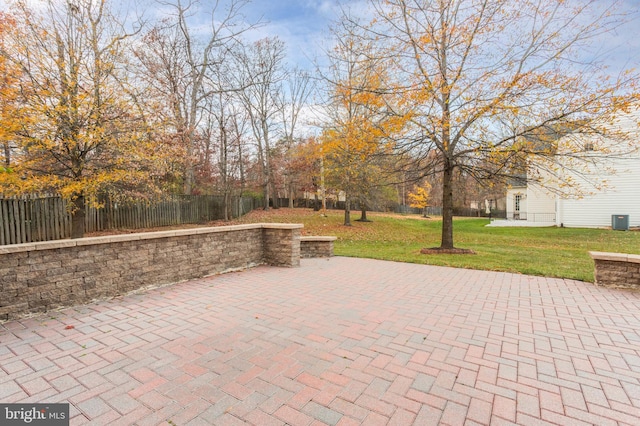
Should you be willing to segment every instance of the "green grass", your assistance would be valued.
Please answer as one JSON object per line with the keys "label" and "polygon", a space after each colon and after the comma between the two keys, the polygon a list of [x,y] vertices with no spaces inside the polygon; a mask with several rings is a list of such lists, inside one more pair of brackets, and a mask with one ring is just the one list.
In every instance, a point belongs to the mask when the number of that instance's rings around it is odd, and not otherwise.
{"label": "green grass", "polygon": [[[244,221],[262,221],[304,223],[304,233],[308,235],[333,235],[338,237],[334,247],[335,255],[487,270],[502,271],[544,276],[574,279],[593,282],[594,265],[588,251],[601,251],[640,254],[640,232],[624,232],[600,229],[487,227],[488,219],[458,218],[454,219],[454,240],[456,247],[475,250],[475,255],[434,254],[426,255],[420,253],[420,248],[440,246],[441,221],[434,219],[429,220],[412,216],[402,216],[371,213],[369,218],[374,221],[368,223],[354,222],[352,227],[343,227],[343,212],[330,211],[325,218],[317,212],[301,209],[281,209],[262,214],[260,220],[252,220],[250,214]],[[352,220],[360,216],[352,213]]]}

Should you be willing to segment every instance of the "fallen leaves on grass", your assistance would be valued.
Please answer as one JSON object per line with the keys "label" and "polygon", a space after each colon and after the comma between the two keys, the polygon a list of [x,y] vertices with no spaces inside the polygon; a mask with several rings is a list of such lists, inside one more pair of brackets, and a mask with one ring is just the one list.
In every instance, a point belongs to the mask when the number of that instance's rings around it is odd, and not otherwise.
{"label": "fallen leaves on grass", "polygon": [[424,248],[420,250],[420,254],[477,254],[473,250],[456,248],[450,249],[445,249],[438,247],[433,248]]}

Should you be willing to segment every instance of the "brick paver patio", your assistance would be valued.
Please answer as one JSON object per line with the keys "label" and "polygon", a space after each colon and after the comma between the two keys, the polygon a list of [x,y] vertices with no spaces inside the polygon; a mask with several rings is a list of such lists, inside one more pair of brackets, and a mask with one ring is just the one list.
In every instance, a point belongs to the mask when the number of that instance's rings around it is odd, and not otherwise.
{"label": "brick paver patio", "polygon": [[300,268],[259,267],[251,270],[193,281],[0,325],[0,402],[70,402],[72,424],[277,425],[436,425],[542,424],[575,425],[640,424],[640,292],[599,288],[589,283],[529,276],[336,257],[304,260]]}

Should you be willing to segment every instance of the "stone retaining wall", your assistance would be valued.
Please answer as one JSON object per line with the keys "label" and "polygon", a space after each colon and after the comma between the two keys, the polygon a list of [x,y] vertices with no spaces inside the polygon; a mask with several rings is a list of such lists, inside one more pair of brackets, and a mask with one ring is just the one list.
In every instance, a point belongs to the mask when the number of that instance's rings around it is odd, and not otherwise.
{"label": "stone retaining wall", "polygon": [[338,238],[333,236],[302,236],[300,245],[301,249],[301,257],[306,258],[329,257],[333,256],[333,249],[334,241]]}
{"label": "stone retaining wall", "polygon": [[263,264],[282,266],[300,266],[300,231],[303,225],[295,224],[248,224],[240,225],[155,232],[0,246],[0,320],[15,318],[29,313],[46,311],[54,308],[85,303],[95,299],[114,296],[149,286],[158,286]]}
{"label": "stone retaining wall", "polygon": [[591,257],[595,260],[595,283],[602,286],[614,288],[621,288],[640,289],[640,255],[599,252],[590,252]]}

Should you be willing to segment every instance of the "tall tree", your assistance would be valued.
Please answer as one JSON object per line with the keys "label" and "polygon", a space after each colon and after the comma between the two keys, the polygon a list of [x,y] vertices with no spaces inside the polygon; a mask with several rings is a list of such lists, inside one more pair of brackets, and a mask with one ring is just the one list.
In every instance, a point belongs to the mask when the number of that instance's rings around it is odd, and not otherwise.
{"label": "tall tree", "polygon": [[248,123],[244,110],[233,93],[221,93],[210,97],[210,111],[207,119],[206,134],[205,140],[210,143],[213,157],[205,162],[214,164],[217,180],[212,189],[223,196],[224,221],[230,219],[232,215],[232,194],[241,196],[244,181],[243,170],[243,155],[245,148]]}
{"label": "tall tree", "polygon": [[75,0],[62,3],[48,0],[40,8],[32,9],[26,1],[17,1],[13,11],[20,26],[19,31],[2,53],[21,69],[20,89],[24,111],[30,119],[23,122],[16,143],[21,153],[20,161],[15,166],[15,175],[20,177],[11,188],[17,192],[56,192],[73,202],[72,237],[83,236],[85,199],[95,201],[100,193],[113,189],[132,190],[146,183],[152,183],[156,167],[152,165],[155,152],[139,123],[133,115],[127,98],[123,96],[125,80],[120,65],[128,35],[105,1]]}
{"label": "tall tree", "polygon": [[344,225],[351,226],[350,210],[352,201],[357,197],[364,208],[362,220],[366,220],[366,203],[373,188],[380,184],[381,173],[375,158],[389,148],[388,142],[403,129],[406,116],[389,114],[387,110],[392,103],[385,95],[382,89],[386,76],[387,58],[376,57],[373,43],[363,41],[354,31],[354,25],[346,25],[335,30],[338,37],[336,45],[329,56],[331,64],[330,71],[325,77],[329,87],[329,104],[327,109],[328,122],[322,136],[323,144],[323,152],[327,160],[327,167],[337,187],[345,192],[345,212]]}
{"label": "tall tree", "polygon": [[301,140],[294,146],[289,165],[288,171],[292,176],[292,180],[296,185],[296,189],[305,193],[305,198],[312,193],[314,196],[315,207],[319,210],[317,200],[319,196],[322,198],[322,205],[326,207],[325,203],[323,167],[322,149],[321,145],[315,137],[308,137]]}
{"label": "tall tree", "polygon": [[286,86],[281,88],[279,102],[282,115],[282,119],[285,149],[284,153],[287,170],[285,178],[285,185],[287,190],[289,202],[289,208],[293,208],[295,192],[294,183],[294,178],[295,174],[291,172],[294,161],[294,146],[296,134],[299,126],[300,116],[301,111],[305,106],[313,88],[312,80],[307,72],[295,68],[288,76]]}
{"label": "tall tree", "polygon": [[[362,28],[365,39],[380,46],[384,57],[393,60],[391,75],[396,77],[395,86],[388,88],[413,106],[412,127],[415,133],[398,146],[420,159],[436,159],[423,174],[441,174],[443,218],[441,249],[454,249],[453,226],[454,175],[456,170],[463,170],[478,179],[500,176],[511,159],[526,154],[545,155],[548,159],[560,151],[531,145],[526,137],[536,131],[571,122],[575,131],[602,136],[611,135],[610,118],[617,110],[628,108],[637,82],[637,76],[626,73],[616,78],[607,77],[601,63],[580,56],[601,36],[615,28],[620,19],[609,2],[568,0],[564,1],[529,0],[369,0],[375,20]],[[576,145],[564,155],[574,155],[583,148]],[[628,140],[627,135],[618,133],[615,137]]]}
{"label": "tall tree", "polygon": [[267,38],[258,41],[249,46],[240,58],[241,74],[241,85],[244,89],[241,94],[241,98],[248,115],[255,140],[257,144],[258,159],[260,164],[262,177],[261,181],[264,199],[264,208],[268,211],[270,198],[274,197],[274,207],[277,207],[275,184],[272,165],[272,159],[276,132],[281,124],[281,115],[282,105],[278,100],[281,84],[287,76],[284,68],[285,46],[283,42],[276,38]]}
{"label": "tall tree", "polygon": [[[0,54],[0,167],[0,171],[4,171],[9,172],[12,162],[12,155],[15,148],[15,144],[16,134],[20,127],[21,122],[26,119],[21,112],[19,97],[19,81],[21,74],[21,69],[4,54]],[[0,12],[0,52],[7,52],[9,42],[17,29],[17,24],[14,18],[9,14]]]}
{"label": "tall tree", "polygon": [[[233,59],[231,52],[241,49],[240,36],[254,26],[242,21],[242,9],[247,4],[247,0],[231,0],[226,6],[217,0],[210,11],[205,11],[197,0],[176,0],[164,4],[169,12],[165,18],[145,34],[144,43],[135,51],[142,69],[138,78],[156,101],[151,111],[159,114],[167,132],[173,133],[174,142],[182,149],[183,167],[183,192],[190,195],[194,189],[198,139],[202,139],[207,113],[207,98],[238,89],[228,85],[233,80],[221,77],[220,66]],[[194,24],[194,18],[210,15],[209,26],[198,26]]]}

